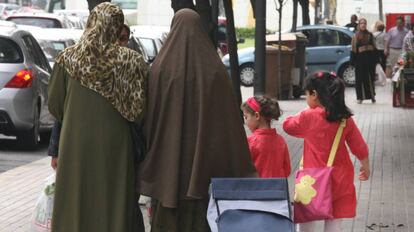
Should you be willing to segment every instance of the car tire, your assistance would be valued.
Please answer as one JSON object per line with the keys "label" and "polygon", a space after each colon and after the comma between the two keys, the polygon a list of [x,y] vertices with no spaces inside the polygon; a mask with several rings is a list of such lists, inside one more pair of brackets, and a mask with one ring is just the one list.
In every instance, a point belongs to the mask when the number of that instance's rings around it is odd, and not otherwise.
{"label": "car tire", "polygon": [[348,63],[347,63],[342,66],[341,67],[338,74],[339,74],[339,77],[342,78],[347,86],[354,86],[355,84],[355,68]]}
{"label": "car tire", "polygon": [[33,149],[38,145],[39,141],[39,111],[37,105],[34,110],[33,125],[31,129],[26,131],[22,131],[17,134],[17,137],[18,143],[26,148]]}
{"label": "car tire", "polygon": [[244,87],[249,87],[253,86],[254,82],[255,71],[253,63],[247,63],[240,66],[240,79],[241,85],[246,86]]}

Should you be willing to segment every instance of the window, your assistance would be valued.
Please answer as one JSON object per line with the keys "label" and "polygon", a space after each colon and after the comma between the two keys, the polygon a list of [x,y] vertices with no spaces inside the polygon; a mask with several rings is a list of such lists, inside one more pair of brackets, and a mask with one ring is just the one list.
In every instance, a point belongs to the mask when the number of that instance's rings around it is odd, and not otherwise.
{"label": "window", "polygon": [[116,4],[123,9],[132,9],[136,10],[137,8],[138,2],[137,4],[138,0],[112,0],[112,3]]}
{"label": "window", "polygon": [[11,21],[17,24],[33,26],[35,26],[43,28],[62,28],[62,25],[60,21],[55,19],[50,18],[30,17],[13,17],[6,20]]}
{"label": "window", "polygon": [[316,40],[314,30],[301,30],[303,31],[299,31],[301,32],[307,37],[308,41],[306,46],[308,47],[312,47],[316,46]]}
{"label": "window", "polygon": [[47,62],[43,52],[40,48],[35,39],[28,35],[23,37],[23,41],[34,63],[45,71],[46,71],[50,72],[51,70],[49,65]]}
{"label": "window", "polygon": [[148,38],[139,38],[139,39],[147,53],[149,57],[155,57],[157,55],[157,51],[154,43],[152,39]]}
{"label": "window", "polygon": [[326,29],[318,29],[315,31],[316,37],[316,46],[335,46],[340,45],[340,41],[339,36],[337,31]]}
{"label": "window", "polygon": [[17,44],[11,40],[9,39],[4,38],[0,38],[0,63],[22,63],[23,61],[23,55],[21,50]]}
{"label": "window", "polygon": [[352,38],[346,34],[342,32],[338,32],[340,37],[341,43],[341,45],[350,45],[352,40]]}

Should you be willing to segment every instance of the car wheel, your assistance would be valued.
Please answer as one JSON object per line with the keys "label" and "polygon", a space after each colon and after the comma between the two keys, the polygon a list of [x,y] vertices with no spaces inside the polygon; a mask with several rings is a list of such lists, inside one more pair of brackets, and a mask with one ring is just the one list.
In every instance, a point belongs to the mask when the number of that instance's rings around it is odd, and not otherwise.
{"label": "car wheel", "polygon": [[345,64],[340,68],[339,75],[344,81],[347,86],[354,86],[355,84],[355,68],[348,63],[346,64]]}
{"label": "car wheel", "polygon": [[255,73],[254,64],[252,63],[247,63],[240,66],[240,77],[241,85],[248,87],[253,86]]}
{"label": "car wheel", "polygon": [[34,148],[38,145],[39,139],[39,113],[37,105],[34,110],[33,125],[33,126],[30,130],[26,131],[19,132],[17,136],[18,143],[27,148]]}

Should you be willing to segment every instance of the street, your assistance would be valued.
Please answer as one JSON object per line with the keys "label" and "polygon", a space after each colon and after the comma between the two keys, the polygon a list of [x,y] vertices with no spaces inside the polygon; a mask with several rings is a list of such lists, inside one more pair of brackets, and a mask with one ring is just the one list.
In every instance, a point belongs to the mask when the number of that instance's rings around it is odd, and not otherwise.
{"label": "street", "polygon": [[0,136],[0,173],[4,172],[6,171],[20,166],[38,160],[47,156],[47,144],[41,144],[34,150],[25,150],[20,147],[14,137],[10,137]]}

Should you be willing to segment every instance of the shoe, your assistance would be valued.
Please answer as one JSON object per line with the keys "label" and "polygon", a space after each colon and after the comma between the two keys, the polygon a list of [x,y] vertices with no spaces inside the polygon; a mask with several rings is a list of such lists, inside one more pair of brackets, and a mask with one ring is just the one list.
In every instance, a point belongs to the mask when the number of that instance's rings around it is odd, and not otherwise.
{"label": "shoe", "polygon": [[376,99],[374,98],[371,99],[372,103],[376,103]]}
{"label": "shoe", "polygon": [[362,100],[357,100],[358,105],[359,104],[362,104]]}

